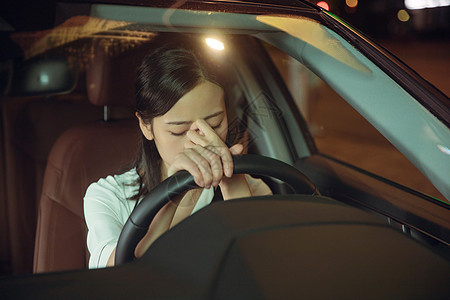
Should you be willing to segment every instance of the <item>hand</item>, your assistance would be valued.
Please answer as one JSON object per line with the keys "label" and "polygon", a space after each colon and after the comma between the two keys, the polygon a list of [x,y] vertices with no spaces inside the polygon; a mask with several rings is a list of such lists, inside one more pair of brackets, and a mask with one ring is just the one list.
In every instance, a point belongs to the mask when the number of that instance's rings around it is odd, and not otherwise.
{"label": "hand", "polygon": [[177,155],[174,161],[168,170],[168,176],[172,175],[176,172],[183,169],[188,171],[194,178],[197,185],[208,188],[212,186],[217,187],[222,180],[223,176],[231,177],[233,174],[233,163],[231,155],[240,154],[244,147],[238,143],[229,149],[223,141],[205,120],[200,119],[193,123],[186,134],[189,141],[185,143],[185,150]]}

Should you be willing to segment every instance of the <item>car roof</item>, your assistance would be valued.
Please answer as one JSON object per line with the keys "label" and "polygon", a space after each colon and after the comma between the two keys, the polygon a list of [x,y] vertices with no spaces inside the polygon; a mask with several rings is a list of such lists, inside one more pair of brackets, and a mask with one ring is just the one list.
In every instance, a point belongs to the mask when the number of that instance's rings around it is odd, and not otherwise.
{"label": "car roof", "polygon": [[[302,8],[313,8],[319,11],[319,7],[307,1],[299,0],[261,0],[257,1],[247,0],[211,0],[207,1],[193,0],[187,0],[186,2],[196,3],[213,4],[218,4],[249,5],[264,6],[279,7]],[[151,0],[85,0],[64,0],[61,2],[73,2],[98,3],[121,4],[137,5],[146,6],[162,6],[167,7],[174,6],[177,1]]]}
{"label": "car roof", "polygon": [[256,13],[262,13],[266,12],[271,13],[283,13],[294,14],[298,10],[302,11],[321,12],[321,8],[307,1],[295,1],[289,0],[277,1],[273,0],[259,1],[253,1],[249,0],[241,1],[233,1],[215,0],[209,1],[187,0],[180,3],[176,1],[169,1],[159,0],[155,1],[147,0],[142,1],[136,0],[114,0],[110,1],[106,0],[83,0],[79,1],[67,0],[63,0],[63,2],[70,3],[102,4],[115,5],[123,5],[149,7],[172,8],[192,9],[201,10],[217,10],[220,5],[220,11],[224,12],[245,13],[251,14]]}

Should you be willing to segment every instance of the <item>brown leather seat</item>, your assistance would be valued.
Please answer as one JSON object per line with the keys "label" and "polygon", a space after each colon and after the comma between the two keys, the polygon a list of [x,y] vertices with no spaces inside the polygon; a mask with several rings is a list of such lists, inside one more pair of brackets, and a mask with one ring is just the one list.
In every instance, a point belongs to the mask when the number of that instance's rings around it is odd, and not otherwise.
{"label": "brown leather seat", "polygon": [[[63,133],[54,145],[50,153],[45,173],[41,199],[40,198],[34,257],[34,272],[46,272],[85,268],[88,264],[89,255],[86,248],[86,236],[87,232],[83,212],[83,198],[88,185],[103,177],[124,171],[126,166],[134,159],[140,136],[137,120],[133,117],[124,120],[102,121],[72,128]],[[106,53],[99,51],[96,55],[91,67],[87,74],[87,84],[89,100],[95,105],[99,106],[112,105],[128,105],[134,101],[134,81],[136,68],[143,55],[135,54],[130,56],[118,55],[111,57]]]}
{"label": "brown leather seat", "polygon": [[86,91],[77,91],[70,94],[45,97],[24,97],[2,98],[1,103],[3,126],[0,130],[0,146],[4,159],[0,171],[4,177],[4,186],[0,188],[0,259],[2,267],[0,274],[16,274],[32,272],[38,206],[42,190],[42,185],[49,152],[59,136],[68,129],[78,125],[97,120],[102,117],[102,107],[96,107],[88,102]]}

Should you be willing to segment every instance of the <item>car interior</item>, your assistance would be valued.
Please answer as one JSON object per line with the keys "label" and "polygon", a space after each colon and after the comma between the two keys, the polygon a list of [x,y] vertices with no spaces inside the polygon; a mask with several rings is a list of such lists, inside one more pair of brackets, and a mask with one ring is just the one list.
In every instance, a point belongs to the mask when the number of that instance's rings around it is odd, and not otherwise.
{"label": "car interior", "polygon": [[[59,45],[39,58],[43,60],[59,56],[68,49],[83,49],[80,54],[73,50],[68,63],[78,70],[73,79],[73,88],[56,93],[24,96],[4,97],[2,101],[2,154],[5,158],[0,176],[5,184],[0,220],[6,234],[2,235],[2,251],[9,260],[3,261],[2,274],[37,273],[79,269],[86,268],[89,255],[86,248],[86,227],[83,215],[82,199],[88,185],[100,178],[126,170],[134,158],[140,134],[132,108],[134,96],[134,71],[145,54],[146,42],[161,26],[124,25],[111,30],[97,31],[87,38],[80,38],[63,45]],[[449,222],[442,213],[432,222],[423,195],[407,188],[396,186],[390,181],[318,152],[306,123],[296,108],[291,95],[266,49],[268,43],[280,42],[279,34],[270,32],[263,34],[237,30],[220,35],[235,51],[226,54],[233,71],[230,75],[233,80],[228,89],[233,100],[230,104],[237,123],[246,125],[245,133],[247,152],[268,156],[295,166],[309,177],[317,186],[321,194],[375,213],[385,223],[427,244],[435,245],[440,253],[448,254],[447,248],[440,242],[450,237],[449,226],[438,226]],[[330,61],[314,64],[316,48],[305,49],[309,61],[303,62],[320,74]],[[277,180],[263,178],[275,193],[292,194],[289,186]],[[202,37],[206,34],[197,29],[183,28],[189,32],[193,31]],[[357,61],[350,61],[350,65],[368,71]],[[419,223],[427,229],[426,233],[413,224]],[[394,204],[391,199],[407,199]],[[294,43],[289,54],[295,56]],[[127,36],[127,30],[136,32]],[[384,207],[380,209],[380,200]]]}
{"label": "car interior", "polygon": [[[52,96],[11,97],[3,100],[3,113],[6,133],[14,136],[5,136],[5,154],[7,166],[4,170],[16,170],[15,174],[8,172],[7,180],[11,183],[6,190],[9,215],[21,215],[20,219],[10,218],[8,228],[14,229],[9,236],[11,248],[12,269],[4,272],[21,273],[34,272],[46,272],[86,268],[89,255],[85,246],[86,231],[81,200],[89,184],[108,175],[123,172],[130,164],[135,156],[136,149],[139,144],[140,134],[133,112],[135,70],[145,54],[146,43],[136,43],[131,50],[122,51],[110,46],[106,38],[88,40],[74,41],[92,46],[92,54],[84,69],[76,75],[76,86],[68,93]],[[244,53],[245,58],[231,53],[236,79],[230,87],[230,110],[234,114],[238,127],[247,124],[247,145],[249,153],[262,153],[293,162],[292,150],[287,147],[274,148],[274,143],[265,142],[271,140],[284,145],[283,130],[276,122],[280,121],[278,108],[258,86],[262,78],[256,78],[255,64],[262,68],[261,61],[248,61],[248,48],[259,47],[252,38],[236,37],[232,44],[247,48],[233,53]],[[289,187],[284,184],[265,178],[275,192],[289,192]],[[28,180],[18,185],[19,178]],[[52,52],[59,54],[57,49]]]}
{"label": "car interior", "polygon": [[[361,298],[361,294],[375,297],[409,298],[447,295],[450,257],[450,207],[441,193],[429,195],[334,155],[339,150],[352,153],[347,144],[340,150],[333,141],[325,152],[322,142],[325,129],[310,121],[315,117],[299,107],[296,93],[314,97],[330,88],[356,113],[368,120],[412,161],[424,170],[433,169],[432,159],[416,160],[419,149],[408,151],[409,133],[405,128],[397,129],[386,114],[386,106],[396,110],[410,107],[425,120],[435,120],[399,83],[385,74],[384,61],[376,63],[359,53],[365,43],[344,38],[312,17],[281,18],[277,15],[233,14],[100,4],[75,6],[61,5],[60,25],[50,31],[18,34],[12,37],[20,50],[20,60],[0,64],[0,83],[9,93],[1,98],[0,163],[0,277],[0,294],[13,298],[31,297],[46,299],[62,295],[75,298],[138,298],[144,296],[150,298],[233,298],[236,294],[248,298]],[[187,33],[227,67],[226,77],[227,107],[234,133],[245,144],[245,153],[265,156],[268,160],[258,161],[264,172],[258,174],[270,187],[275,195],[216,202],[189,217],[160,237],[141,258],[110,268],[87,270],[89,255],[86,246],[86,227],[83,211],[83,197],[88,186],[100,178],[128,171],[139,147],[141,135],[133,109],[135,72],[147,51],[148,41],[161,32]],[[312,181],[315,193],[302,194],[288,181],[269,177],[268,173],[288,174],[291,169]],[[289,79],[293,60],[308,72],[307,79],[295,77],[315,87],[312,91]],[[324,119],[337,115],[331,99],[309,105],[324,105]],[[215,38],[226,46],[222,52],[204,43],[206,37]],[[439,165],[438,172],[426,175],[445,193],[445,183],[435,181],[444,170]],[[378,95],[396,94],[397,103]],[[168,197],[172,191],[162,186]],[[430,157],[440,154],[434,148]]]}
{"label": "car interior", "polygon": [[85,268],[89,257],[86,247],[86,229],[82,204],[79,200],[83,198],[89,184],[101,178],[124,171],[127,166],[131,164],[138,146],[140,135],[136,120],[132,118],[112,118],[107,111],[113,109],[129,109],[133,102],[133,74],[137,64],[142,57],[142,50],[113,57],[106,53],[101,44],[94,51],[94,58],[86,74],[87,97],[90,103],[94,106],[104,107],[105,119],[77,125],[63,132],[52,147],[48,159],[39,206],[33,272],[44,272]]}

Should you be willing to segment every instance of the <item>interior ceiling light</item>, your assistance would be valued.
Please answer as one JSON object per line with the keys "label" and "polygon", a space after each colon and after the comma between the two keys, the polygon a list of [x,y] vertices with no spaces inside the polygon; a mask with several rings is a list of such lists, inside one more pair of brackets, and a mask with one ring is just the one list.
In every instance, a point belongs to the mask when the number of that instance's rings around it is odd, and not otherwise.
{"label": "interior ceiling light", "polygon": [[223,49],[224,51],[224,44],[220,41],[216,39],[212,38],[206,38],[205,40],[208,46],[216,50],[222,51]]}

